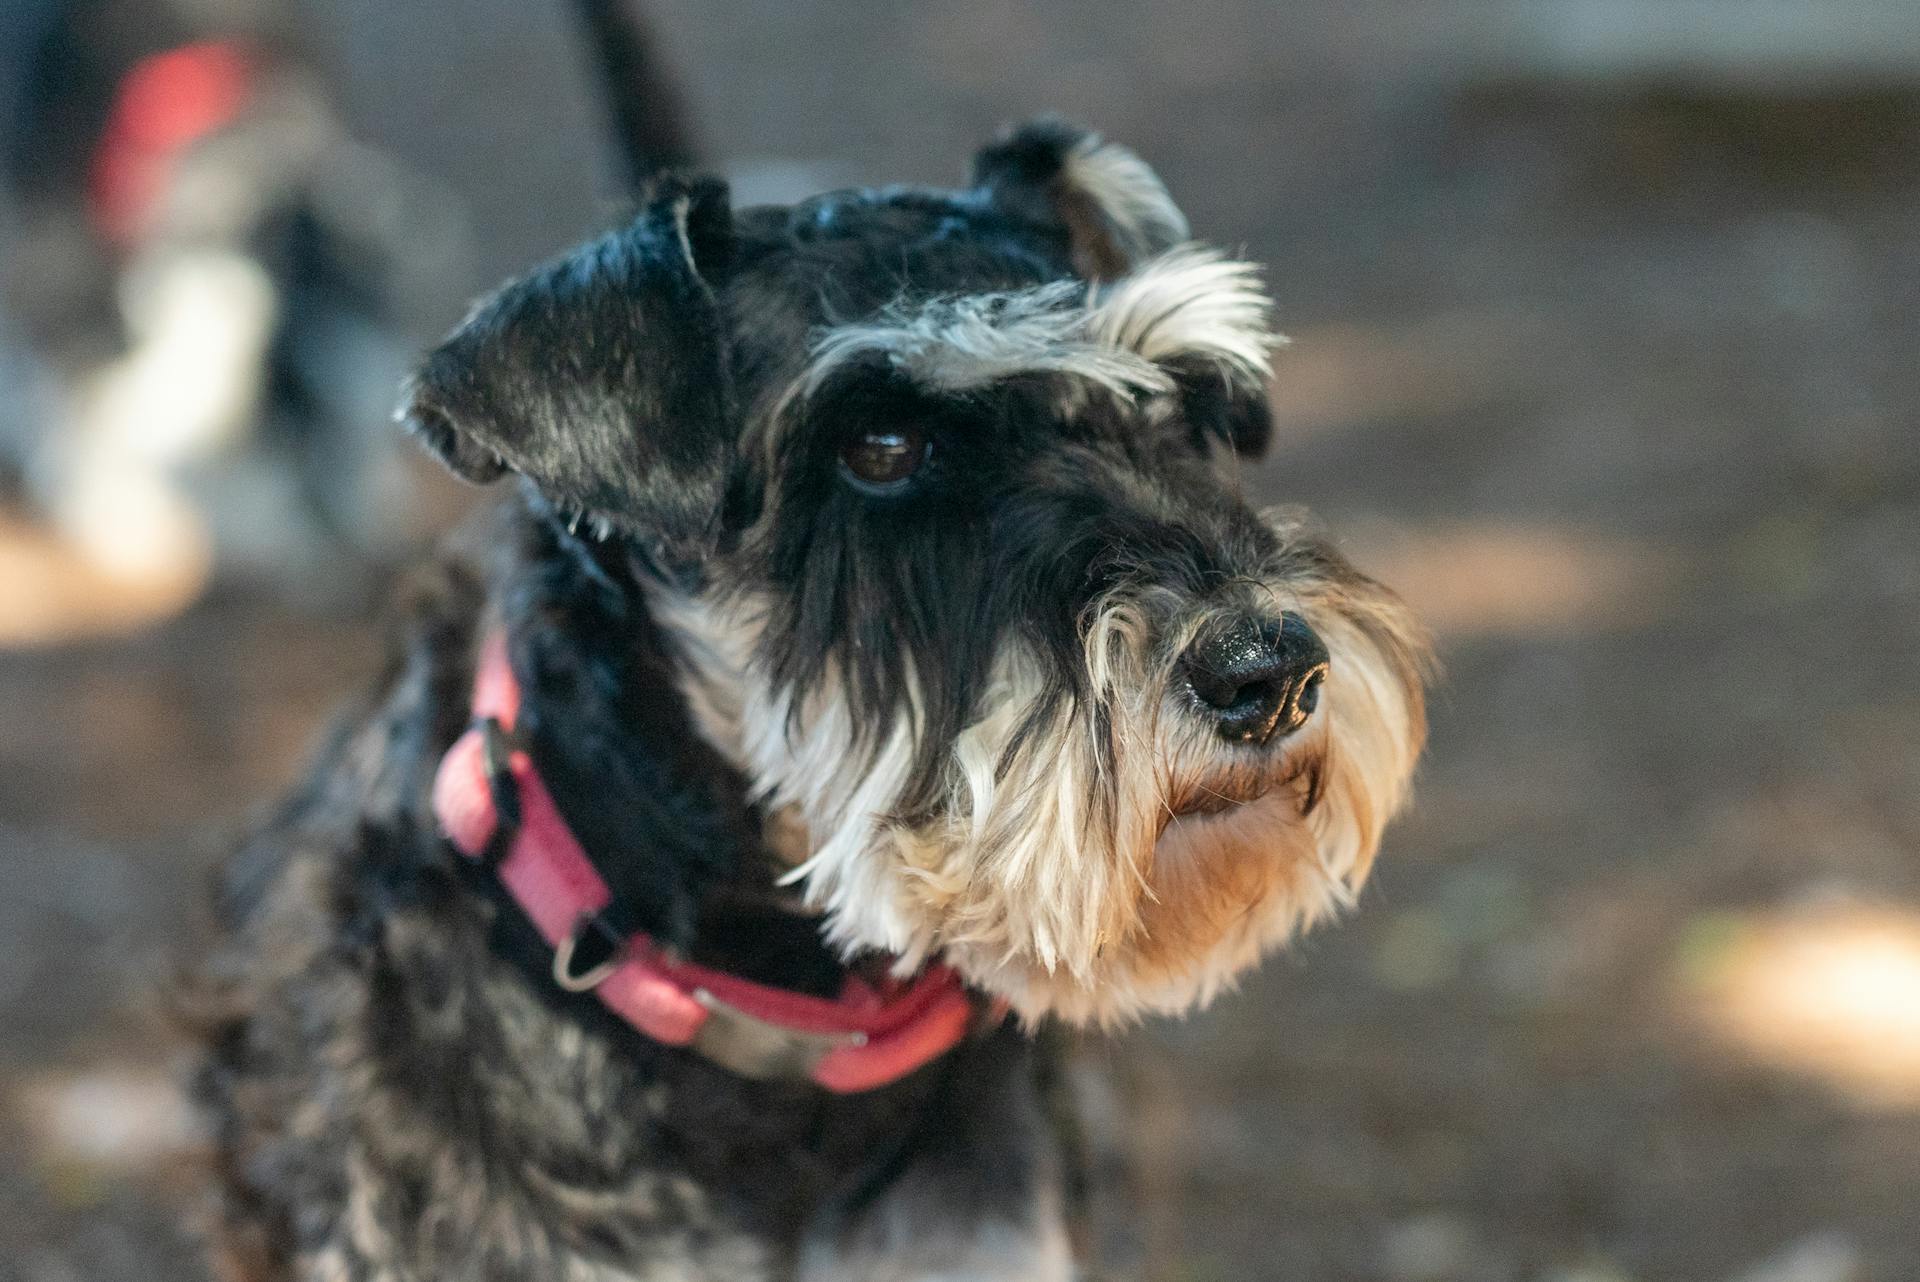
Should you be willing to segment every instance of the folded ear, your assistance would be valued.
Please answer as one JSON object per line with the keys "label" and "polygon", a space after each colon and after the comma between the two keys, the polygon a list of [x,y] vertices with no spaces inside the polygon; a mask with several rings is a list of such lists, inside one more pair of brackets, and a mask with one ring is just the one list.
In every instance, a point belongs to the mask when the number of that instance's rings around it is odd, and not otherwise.
{"label": "folded ear", "polygon": [[412,383],[401,415],[414,433],[455,472],[474,482],[492,481],[510,470],[526,476],[556,505],[672,547],[702,538],[714,528],[735,443],[726,328],[709,279],[725,271],[731,248],[731,217],[724,183],[668,179],[656,186],[635,221],[510,283],[479,304],[460,328],[428,355]]}
{"label": "folded ear", "polygon": [[1181,394],[1183,415],[1195,437],[1196,446],[1209,439],[1223,441],[1242,457],[1258,459],[1266,454],[1272,435],[1272,410],[1265,379],[1253,380],[1210,361],[1185,359],[1168,363]]}
{"label": "folded ear", "polygon": [[1024,123],[977,154],[973,180],[1005,211],[1024,220],[1061,229],[1068,238],[1076,271],[1088,279],[1111,279],[1188,238],[1188,223],[1153,170],[1132,151],[1064,121],[1050,118]]}

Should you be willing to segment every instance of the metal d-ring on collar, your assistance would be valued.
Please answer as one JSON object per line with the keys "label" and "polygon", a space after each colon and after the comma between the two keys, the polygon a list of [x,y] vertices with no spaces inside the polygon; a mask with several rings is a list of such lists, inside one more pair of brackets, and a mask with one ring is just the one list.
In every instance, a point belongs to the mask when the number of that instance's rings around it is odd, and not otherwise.
{"label": "metal d-ring on collar", "polygon": [[[615,971],[624,957],[628,940],[597,913],[584,913],[555,950],[551,971],[554,982],[568,993],[589,993]],[[522,815],[519,788],[512,772],[511,754],[521,747],[514,733],[493,716],[480,722],[483,767],[497,820],[484,857],[491,867],[505,858],[522,826]],[[603,959],[577,974],[572,967],[581,940],[588,932],[594,933],[604,952]]]}
{"label": "metal d-ring on collar", "polygon": [[[571,993],[589,992],[603,982],[619,967],[625,956],[628,941],[597,912],[581,914],[574,926],[556,948],[552,966],[552,977],[558,986]],[[581,941],[590,932],[596,937],[606,952],[602,960],[577,973],[573,970],[574,957]]]}

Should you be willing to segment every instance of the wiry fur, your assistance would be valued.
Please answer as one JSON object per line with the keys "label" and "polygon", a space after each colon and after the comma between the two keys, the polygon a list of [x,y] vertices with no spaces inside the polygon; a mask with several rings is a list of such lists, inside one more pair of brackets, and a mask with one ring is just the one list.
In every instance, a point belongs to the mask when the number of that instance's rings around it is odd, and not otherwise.
{"label": "wiry fur", "polygon": [[[1284,602],[1326,638],[1333,659],[1321,714],[1278,754],[1223,749],[1178,698],[1174,661],[1224,607],[1196,613],[1176,592],[1114,593],[1084,619],[1084,697],[1063,700],[1037,654],[1016,643],[997,659],[974,719],[953,742],[938,815],[917,820],[898,816],[917,752],[912,700],[879,735],[865,735],[831,685],[806,696],[755,675],[766,604],[714,614],[681,596],[662,606],[662,616],[688,647],[694,706],[726,708],[706,722],[772,805],[797,811],[812,840],[812,856],[784,876],[824,913],[824,935],[851,955],[873,948],[893,955],[902,974],[939,955],[1027,1017],[1111,1024],[1207,1002],[1263,953],[1352,900],[1369,870],[1385,824],[1399,808],[1425,731],[1418,686],[1425,645],[1394,598],[1310,542],[1294,517],[1275,513],[1270,525],[1294,558],[1335,573],[1273,574],[1236,586],[1236,598]],[[1214,798],[1235,804],[1221,813],[1202,813]]]}
{"label": "wiry fur", "polygon": [[1176,385],[1170,366],[1182,361],[1207,361],[1239,387],[1263,387],[1269,354],[1284,340],[1270,331],[1270,306],[1253,265],[1230,260],[1209,247],[1189,244],[1148,260],[1135,271],[1107,286],[1057,282],[1024,290],[895,301],[872,320],[826,328],[817,339],[807,373],[793,390],[800,396],[815,394],[846,366],[873,354],[917,383],[942,391],[967,391],[1022,374],[1062,374],[1122,397],[1172,393]]}
{"label": "wiry fur", "polygon": [[[766,653],[767,620],[786,608],[780,595],[718,575],[704,602],[671,593],[663,616],[687,642],[694,706],[726,709],[708,720],[767,803],[800,815],[814,850],[788,877],[823,914],[824,934],[848,954],[884,950],[903,974],[941,956],[1033,1021],[1045,1015],[1110,1024],[1207,1001],[1263,952],[1352,899],[1403,796],[1424,732],[1419,686],[1424,641],[1392,597],[1309,536],[1297,518],[1273,516],[1260,553],[1231,548],[1219,570],[1235,577],[1230,590],[1186,591],[1161,581],[1119,590],[1070,611],[1083,671],[1063,676],[1015,632],[993,652],[965,724],[928,728],[925,687],[911,646],[887,654],[895,692],[885,707],[864,708],[851,695],[852,674],[829,667],[782,674]],[[991,395],[993,386],[1026,376],[1102,391],[1141,434],[1178,411],[1179,374],[1201,366],[1240,391],[1264,388],[1271,308],[1253,267],[1189,245],[1149,259],[1116,281],[890,302],[871,320],[819,330],[807,369],[773,411],[769,435],[806,433],[806,402],[872,365],[937,394]],[[1237,611],[1299,614],[1333,652],[1324,714],[1276,754],[1223,746],[1181,703],[1178,660],[1211,619]],[[1224,815],[1182,813],[1210,793],[1241,803]],[[777,486],[764,519],[777,524],[785,499]]]}
{"label": "wiry fur", "polygon": [[[223,905],[230,938],[211,974],[205,1094],[220,1121],[221,1237],[233,1278],[735,1282],[1065,1281],[1080,1263],[1074,1145],[1053,1112],[1044,1022],[1110,1024],[1208,1001],[1264,951],[1353,898],[1404,795],[1422,737],[1420,633],[1391,594],[1350,566],[1296,514],[1254,512],[1220,463],[1265,444],[1269,305],[1253,268],[1184,241],[1186,224],[1138,157],[1054,122],[1018,131],[981,155],[971,190],[838,192],[789,209],[731,210],[718,183],[665,181],[630,224],[503,288],[423,363],[406,416],[425,443],[471,480],[518,472],[521,488],[425,603],[380,691],[325,755],[308,788],[236,865]],[[428,800],[435,765],[467,722],[474,652],[499,632],[523,694],[516,732],[614,900],[605,913],[701,963],[819,997],[837,994],[855,967],[952,964],[988,1010],[1000,998],[1022,1016],[881,1090],[833,1098],[802,1082],[750,1082],[638,1034],[592,998],[553,986],[548,947],[491,875],[441,839]],[[1319,684],[1317,703],[1233,732],[1241,678],[1203,695],[1209,655],[1228,640]],[[869,439],[910,443],[897,485],[862,478],[850,461]]]}
{"label": "wiry fur", "polygon": [[1090,330],[1089,309],[1080,302],[1087,290],[1067,281],[1023,291],[937,298],[914,305],[894,304],[873,321],[828,329],[816,345],[812,364],[799,390],[812,395],[848,363],[865,354],[876,354],[918,383],[943,391],[966,391],[1023,373],[1062,373],[1096,384],[1117,395],[1171,390],[1172,379],[1153,362],[1112,343],[1099,341]]}

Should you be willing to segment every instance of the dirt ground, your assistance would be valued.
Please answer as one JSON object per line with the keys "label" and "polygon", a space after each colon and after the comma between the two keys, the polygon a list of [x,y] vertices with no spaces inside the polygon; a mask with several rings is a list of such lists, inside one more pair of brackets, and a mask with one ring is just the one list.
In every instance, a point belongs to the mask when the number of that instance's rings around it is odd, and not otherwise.
{"label": "dirt ground", "polygon": [[[1266,262],[1293,345],[1276,360],[1280,432],[1258,489],[1318,509],[1355,555],[1428,613],[1447,663],[1416,806],[1394,830],[1357,912],[1274,961],[1207,1013],[1088,1048],[1114,1081],[1107,1120],[1137,1149],[1149,1198],[1150,1276],[1163,1282],[1378,1279],[1382,1282],[1892,1282],[1920,1278],[1920,110],[1910,85],[1701,76],[1573,80],[1462,51],[1437,19],[1411,32],[1330,0],[1275,13],[1251,2],[882,7],[795,3],[755,12],[678,0],[657,4],[710,146],[758,183],[829,178],[946,180],[999,120],[1046,106],[1095,123],[1156,161],[1200,231]],[[299,608],[262,587],[226,587],[178,619],[140,634],[0,655],[0,1118],[0,1280],[165,1282],[200,1277],[187,1233],[193,1131],[169,1087],[181,1061],[157,992],[198,931],[205,871],[252,814],[290,781],[326,712],[376,661],[376,631],[363,610]],[[342,76],[367,127],[430,166],[473,204],[479,275],[512,268],[593,221],[598,193],[585,99],[533,5],[391,6],[336,0]]]}

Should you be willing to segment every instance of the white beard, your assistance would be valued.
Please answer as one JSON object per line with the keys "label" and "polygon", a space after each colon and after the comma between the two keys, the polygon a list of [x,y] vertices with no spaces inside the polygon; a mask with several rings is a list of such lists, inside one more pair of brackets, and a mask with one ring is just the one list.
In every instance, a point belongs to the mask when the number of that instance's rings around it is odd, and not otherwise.
{"label": "white beard", "polygon": [[[936,818],[908,823],[893,819],[916,758],[912,707],[876,736],[860,736],[831,675],[794,710],[791,693],[774,687],[756,661],[766,603],[716,604],[660,593],[655,614],[682,646],[686,694],[704,731],[756,784],[761,803],[794,811],[811,837],[811,853],[785,877],[822,916],[824,938],[847,954],[889,952],[904,975],[937,958],[955,966],[970,984],[1007,1002],[1023,1019],[1109,1025],[1206,1003],[1270,949],[1352,901],[1372,865],[1384,826],[1402,804],[1424,735],[1418,632],[1390,594],[1363,580],[1353,583],[1276,582],[1265,586],[1321,637],[1331,657],[1318,709],[1302,730],[1264,751],[1225,743],[1169,693],[1172,663],[1204,619],[1192,612],[1180,636],[1156,638],[1151,621],[1179,603],[1137,599],[1102,604],[1086,631],[1088,700],[1060,705],[1038,734],[1009,749],[1050,685],[1036,658],[1016,644],[1000,654],[974,720],[955,740]],[[1211,792],[1225,797],[1215,813],[1195,812]]]}

